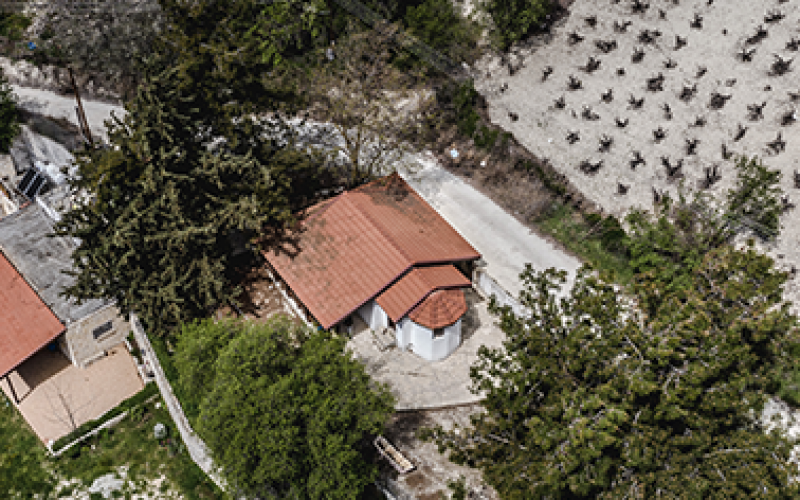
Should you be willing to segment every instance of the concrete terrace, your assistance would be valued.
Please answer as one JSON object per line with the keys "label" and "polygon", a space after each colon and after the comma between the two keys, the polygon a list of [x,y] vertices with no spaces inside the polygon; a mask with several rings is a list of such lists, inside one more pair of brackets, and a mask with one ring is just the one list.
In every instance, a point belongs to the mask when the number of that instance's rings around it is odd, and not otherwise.
{"label": "concrete terrace", "polygon": [[[16,407],[43,443],[58,439],[84,423],[97,418],[143,388],[143,384],[131,355],[123,343],[109,350],[108,355],[82,369],[73,365],[60,352],[43,349],[31,357],[9,375],[20,402]],[[9,400],[13,400],[7,380],[0,383]]]}
{"label": "concrete terrace", "polygon": [[353,337],[347,345],[357,358],[364,362],[368,372],[375,380],[388,384],[397,401],[395,407],[399,410],[416,410],[460,405],[480,401],[483,397],[470,392],[469,368],[477,358],[477,351],[481,346],[500,347],[505,336],[496,324],[494,318],[487,310],[487,300],[481,297],[473,290],[467,290],[466,297],[469,309],[462,321],[462,345],[445,360],[434,362],[427,361],[411,352],[401,350],[393,347],[382,351],[365,323],[360,318],[356,318]]}

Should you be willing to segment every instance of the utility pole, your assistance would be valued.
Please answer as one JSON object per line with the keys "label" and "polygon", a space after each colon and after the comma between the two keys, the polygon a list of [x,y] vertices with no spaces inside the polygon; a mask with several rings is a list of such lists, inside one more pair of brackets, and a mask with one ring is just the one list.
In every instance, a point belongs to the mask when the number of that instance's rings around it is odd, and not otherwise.
{"label": "utility pole", "polygon": [[71,66],[67,66],[72,86],[76,97],[78,118],[85,137],[91,146],[94,146],[94,144],[82,104],[79,91],[75,81],[73,71]]}

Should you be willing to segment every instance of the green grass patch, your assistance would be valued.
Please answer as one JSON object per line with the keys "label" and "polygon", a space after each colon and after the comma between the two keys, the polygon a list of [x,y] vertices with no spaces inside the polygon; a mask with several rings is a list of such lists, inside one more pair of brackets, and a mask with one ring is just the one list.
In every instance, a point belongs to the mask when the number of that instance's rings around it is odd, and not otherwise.
{"label": "green grass patch", "polygon": [[634,274],[624,248],[624,235],[617,221],[613,217],[605,218],[595,215],[583,216],[576,210],[566,205],[558,203],[544,215],[535,221],[536,225],[545,233],[551,236],[562,244],[565,248],[574,253],[597,269],[612,273],[615,282],[625,285],[631,282]]}
{"label": "green grass patch", "polygon": [[0,498],[33,498],[37,495],[43,495],[46,499],[53,494],[56,483],[55,477],[49,470],[45,448],[21,416],[7,398],[0,391]]}
{"label": "green grass patch", "polygon": [[[184,498],[195,500],[225,498],[215,485],[193,462],[185,449],[168,412],[162,402],[158,410],[153,403],[144,405],[145,410],[134,417],[126,418],[112,428],[104,430],[73,448],[54,461],[57,471],[63,476],[80,480],[84,484],[89,484],[99,476],[115,471],[118,466],[128,465],[128,479],[135,483],[140,479],[153,478],[164,474],[172,486],[182,494]],[[165,439],[156,439],[153,429],[156,423],[163,423],[169,429]]]}
{"label": "green grass patch", "polygon": [[[44,499],[69,497],[77,490],[73,485],[56,490],[59,478],[75,479],[86,488],[98,477],[115,471],[121,466],[128,466],[128,480],[142,488],[163,474],[171,487],[187,499],[198,500],[228,498],[216,486],[193,462],[186,451],[162,402],[159,409],[155,408],[154,402],[136,407],[142,409],[110,429],[106,429],[76,446],[58,458],[49,457],[44,447],[18,412],[5,396],[0,395],[0,498],[39,498]],[[153,427],[159,421],[169,428],[168,438],[160,441],[154,438]]]}
{"label": "green grass patch", "polygon": [[157,386],[154,384],[148,384],[140,391],[124,401],[114,408],[110,410],[97,419],[86,422],[73,431],[59,439],[53,444],[53,450],[57,451],[71,442],[87,433],[125,411],[129,411],[143,404],[148,398],[159,393]]}

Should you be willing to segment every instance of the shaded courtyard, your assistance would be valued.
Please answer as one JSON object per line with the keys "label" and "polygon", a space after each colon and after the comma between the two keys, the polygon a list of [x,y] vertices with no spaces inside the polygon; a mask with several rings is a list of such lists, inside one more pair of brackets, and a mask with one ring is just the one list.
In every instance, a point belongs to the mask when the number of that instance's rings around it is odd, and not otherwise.
{"label": "shaded courtyard", "polygon": [[481,346],[500,347],[505,336],[487,309],[488,301],[473,290],[465,290],[468,310],[462,320],[462,343],[453,354],[441,361],[427,361],[412,352],[389,347],[387,340],[370,330],[362,320],[356,317],[352,339],[347,344],[357,358],[365,363],[368,372],[375,380],[388,384],[397,401],[396,410],[412,410],[443,407],[477,402],[483,397],[470,392],[469,369],[476,359],[478,350]]}
{"label": "shaded courtyard", "polygon": [[[44,443],[56,440],[86,422],[97,418],[143,388],[143,384],[133,358],[123,343],[108,350],[108,354],[82,369],[74,365],[58,350],[42,349],[8,375],[19,400],[17,408],[39,438]],[[10,401],[15,401],[8,382],[5,378],[2,382],[2,388]]]}

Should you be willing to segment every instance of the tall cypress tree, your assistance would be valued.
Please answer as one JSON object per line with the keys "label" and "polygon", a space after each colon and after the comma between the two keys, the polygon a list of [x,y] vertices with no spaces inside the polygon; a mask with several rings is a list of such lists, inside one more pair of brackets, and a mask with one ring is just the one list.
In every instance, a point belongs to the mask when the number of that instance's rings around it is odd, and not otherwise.
{"label": "tall cypress tree", "polygon": [[[115,299],[123,311],[136,310],[151,328],[161,329],[191,318],[203,316],[236,292],[226,276],[231,254],[230,236],[237,231],[252,235],[267,226],[278,229],[291,220],[293,211],[301,205],[306,194],[314,192],[318,163],[314,158],[293,148],[289,129],[280,124],[278,111],[283,91],[270,86],[271,82],[254,68],[248,69],[248,46],[236,54],[235,41],[223,33],[240,22],[241,11],[216,11],[217,2],[207,2],[209,10],[183,11],[183,15],[196,17],[195,31],[182,31],[180,23],[172,23],[158,44],[159,52],[148,62],[143,83],[134,99],[126,107],[128,114],[109,126],[112,149],[84,152],[79,158],[80,176],[73,185],[81,200],[58,226],[57,233],[75,237],[81,242],[73,257],[77,281],[66,292],[76,298],[105,297]],[[270,122],[257,118],[272,111]],[[216,15],[216,25],[209,22]]]}

